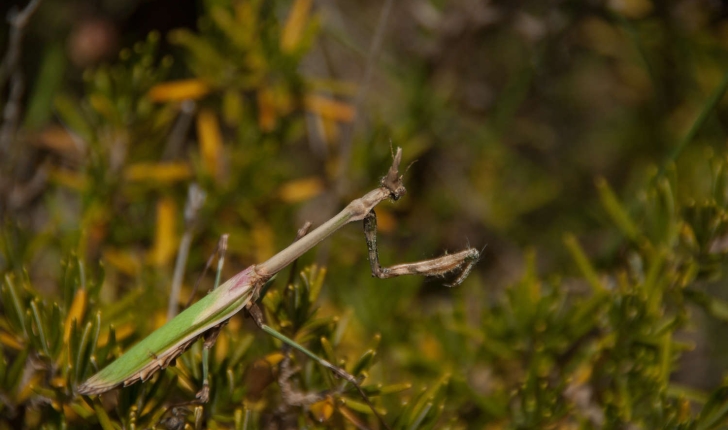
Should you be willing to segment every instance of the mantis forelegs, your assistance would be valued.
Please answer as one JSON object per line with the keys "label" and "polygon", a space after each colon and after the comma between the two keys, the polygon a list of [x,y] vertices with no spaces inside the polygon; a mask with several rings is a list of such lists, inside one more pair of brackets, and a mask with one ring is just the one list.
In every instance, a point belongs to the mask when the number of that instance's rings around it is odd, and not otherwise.
{"label": "mantis forelegs", "polygon": [[375,210],[371,210],[364,218],[363,223],[368,250],[372,276],[383,279],[406,275],[443,276],[449,273],[459,273],[453,282],[445,285],[452,287],[459,285],[467,277],[480,256],[479,250],[473,248],[469,248],[454,254],[445,255],[437,258],[412,263],[400,264],[388,267],[380,267],[376,238],[377,223]]}

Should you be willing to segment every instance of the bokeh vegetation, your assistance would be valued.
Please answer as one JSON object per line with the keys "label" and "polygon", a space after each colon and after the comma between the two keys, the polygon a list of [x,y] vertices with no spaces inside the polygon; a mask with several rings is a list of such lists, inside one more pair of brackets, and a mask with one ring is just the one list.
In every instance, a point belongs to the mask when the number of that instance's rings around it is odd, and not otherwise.
{"label": "bokeh vegetation", "polygon": [[[392,428],[724,428],[728,426],[727,349],[722,335],[727,324],[728,176],[725,91],[728,86],[728,8],[719,2],[630,0],[586,2],[347,2],[208,0],[193,2],[99,2],[46,0],[18,3],[2,33],[0,160],[0,428],[383,428],[356,392],[300,354],[288,362],[285,349],[242,316],[232,318],[213,349],[211,401],[204,406],[188,404],[202,384],[200,343],[152,380],[94,398],[76,396],[75,387],[165,321],[173,278],[184,272],[181,294],[172,298],[184,307],[221,235],[230,233],[224,279],[288,246],[305,220],[319,224],[348,202],[373,188],[390,163],[390,142],[404,148],[408,194],[402,201],[378,207],[381,258],[385,264],[425,259],[472,244],[487,247],[475,271],[463,285],[449,290],[442,279],[371,279],[362,231],[351,225],[280,275],[262,301],[268,323],[363,379],[364,388]],[[291,401],[290,392],[328,392],[323,400],[301,406]],[[198,298],[213,285],[210,275],[203,277]],[[179,267],[176,256],[189,245],[189,259]],[[281,383],[280,374],[294,369],[293,377]]]}

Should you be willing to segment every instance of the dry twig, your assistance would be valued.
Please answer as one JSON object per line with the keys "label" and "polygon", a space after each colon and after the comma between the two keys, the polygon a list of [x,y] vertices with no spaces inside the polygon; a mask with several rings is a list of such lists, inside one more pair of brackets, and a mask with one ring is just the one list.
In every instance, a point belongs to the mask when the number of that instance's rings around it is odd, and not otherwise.
{"label": "dry twig", "polygon": [[15,8],[10,12],[8,18],[10,29],[8,48],[0,66],[0,87],[4,86],[9,77],[9,84],[8,99],[3,109],[3,121],[0,127],[0,156],[7,155],[16,133],[20,117],[20,103],[25,87],[25,79],[20,66],[20,59],[22,51],[22,42],[26,28],[32,16],[39,7],[41,0],[31,0],[23,10],[19,11]]}

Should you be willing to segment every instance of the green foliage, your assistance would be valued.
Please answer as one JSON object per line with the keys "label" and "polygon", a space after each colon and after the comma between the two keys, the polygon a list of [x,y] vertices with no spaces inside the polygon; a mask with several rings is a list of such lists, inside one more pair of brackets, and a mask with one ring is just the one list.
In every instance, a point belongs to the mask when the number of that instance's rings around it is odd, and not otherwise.
{"label": "green foliage", "polygon": [[595,428],[622,428],[632,423],[645,428],[723,428],[728,418],[721,388],[714,393],[702,412],[693,415],[690,409],[705,403],[705,398],[671,380],[671,374],[678,369],[681,358],[693,345],[682,340],[699,305],[713,316],[725,321],[725,302],[705,292],[705,282],[710,279],[722,278],[726,250],[720,247],[725,234],[726,207],[716,203],[725,199],[722,174],[728,161],[724,155],[704,160],[704,170],[713,172],[708,195],[697,204],[697,193],[681,199],[673,190],[680,188],[674,168],[670,169],[668,177],[657,176],[644,193],[643,203],[631,214],[616,198],[605,181],[597,181],[605,209],[624,233],[624,262],[608,273],[598,274],[574,237],[567,234],[565,242],[582,274],[579,278],[541,280],[536,274],[534,253],[527,257],[527,270],[522,279],[507,288],[502,299],[482,316],[482,323],[476,330],[464,320],[454,324],[468,328],[468,333],[453,350],[472,351],[472,359],[460,367],[486,373],[478,383],[462,381],[470,390],[468,397],[488,420],[519,428],[540,428],[561,425]]}
{"label": "green foliage", "polygon": [[[71,409],[88,417],[93,413],[80,402],[70,402],[74,397],[73,388],[85,378],[94,368],[108,363],[106,358],[116,347],[115,334],[113,328],[104,332],[105,341],[101,341],[102,326],[100,312],[90,313],[87,309],[87,297],[97,298],[101,284],[87,280],[83,264],[75,257],[64,264],[60,287],[61,301],[50,304],[42,300],[37,291],[33,289],[27,276],[16,277],[11,273],[6,273],[0,292],[3,300],[3,310],[2,331],[3,335],[2,386],[4,426],[12,425],[35,426],[46,422],[50,425],[62,425]],[[45,407],[25,410],[27,405],[41,402]],[[21,410],[25,421],[14,421]]]}

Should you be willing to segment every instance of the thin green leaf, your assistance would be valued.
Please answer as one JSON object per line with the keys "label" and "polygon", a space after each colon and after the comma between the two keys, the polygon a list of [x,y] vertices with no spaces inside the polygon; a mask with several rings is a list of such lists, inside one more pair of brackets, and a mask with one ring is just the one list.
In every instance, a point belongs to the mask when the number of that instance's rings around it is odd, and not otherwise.
{"label": "thin green leaf", "polygon": [[48,348],[48,344],[47,340],[45,322],[41,315],[37,300],[32,300],[30,304],[32,316],[37,330],[38,331],[38,335],[42,350],[48,358],[52,358],[52,357]]}
{"label": "thin green leaf", "polygon": [[699,430],[707,430],[721,428],[725,425],[728,418],[728,387],[721,387],[711,394],[702,411],[699,417],[696,429]]}
{"label": "thin green leaf", "polygon": [[27,328],[25,324],[25,313],[23,310],[23,306],[21,306],[20,296],[12,279],[10,274],[6,274],[5,279],[5,285],[10,296],[10,303],[12,303],[12,309],[14,310],[13,319],[16,324],[21,328],[26,338],[30,338]]}
{"label": "thin green leaf", "polygon": [[599,292],[604,291],[604,287],[601,282],[595,270],[575,237],[570,234],[564,235],[564,242],[571,255],[581,272],[595,292]]}
{"label": "thin green leaf", "polygon": [[82,374],[82,370],[85,369],[87,357],[85,353],[91,332],[92,328],[92,322],[87,323],[81,336],[78,348],[75,352],[75,380],[78,381],[80,380]]}
{"label": "thin green leaf", "polygon": [[376,356],[376,351],[370,349],[365,352],[359,359],[353,367],[351,371],[351,374],[356,377],[358,375],[363,371],[368,369],[372,365],[374,360]]}
{"label": "thin green leaf", "polygon": [[7,387],[9,392],[14,392],[17,390],[22,378],[24,369],[31,350],[30,345],[21,351],[15,358],[10,368],[5,376],[3,386]]}
{"label": "thin green leaf", "polygon": [[94,409],[98,418],[99,423],[104,430],[116,430],[110,419],[108,415],[101,404],[98,400],[94,400]]}
{"label": "thin green leaf", "polygon": [[605,179],[600,177],[596,180],[596,184],[600,199],[604,208],[610,216],[614,222],[631,241],[636,241],[640,235],[639,230],[615,195],[613,191]]}
{"label": "thin green leaf", "polygon": [[666,161],[665,165],[671,161],[675,161],[687,145],[694,140],[698,133],[703,127],[718,104],[722,99],[728,89],[728,71],[723,76],[723,78],[707,100],[698,116],[685,136],[680,140],[676,146],[671,152]]}

